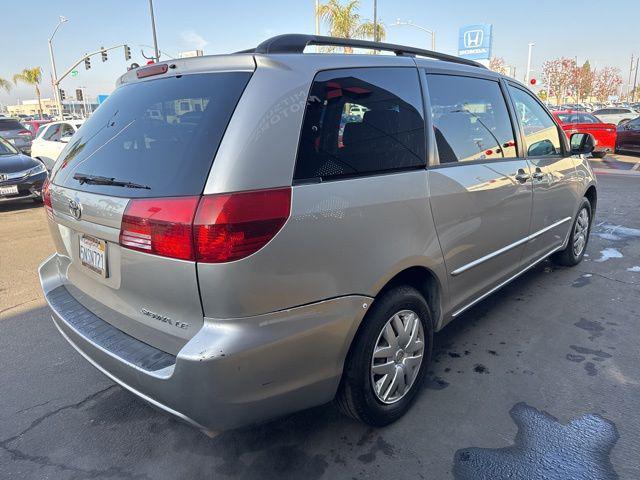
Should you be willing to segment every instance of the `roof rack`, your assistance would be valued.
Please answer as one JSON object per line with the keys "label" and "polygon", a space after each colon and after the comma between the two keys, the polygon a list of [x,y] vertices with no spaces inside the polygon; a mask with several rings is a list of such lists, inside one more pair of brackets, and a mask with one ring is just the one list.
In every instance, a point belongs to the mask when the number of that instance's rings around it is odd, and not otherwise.
{"label": "roof rack", "polygon": [[381,42],[363,40],[300,34],[286,34],[273,37],[262,42],[254,49],[246,50],[237,53],[254,53],[265,54],[288,53],[303,53],[306,47],[310,45],[340,46],[347,47],[360,48],[392,52],[399,56],[421,56],[440,60],[448,62],[483,68],[488,68],[477,62],[455,56],[424,49]]}

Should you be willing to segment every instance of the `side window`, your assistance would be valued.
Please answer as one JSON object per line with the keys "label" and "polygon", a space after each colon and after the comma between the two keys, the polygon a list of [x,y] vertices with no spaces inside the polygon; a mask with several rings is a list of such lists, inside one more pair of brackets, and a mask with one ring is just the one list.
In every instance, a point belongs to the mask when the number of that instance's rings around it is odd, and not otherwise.
{"label": "side window", "polygon": [[53,124],[55,125],[51,125],[43,135],[43,139],[49,141],[59,141],[61,137],[61,129],[62,125],[60,124]]}
{"label": "side window", "polygon": [[498,82],[484,79],[445,75],[428,75],[427,80],[436,141],[441,164],[487,159],[517,158],[515,137],[504,98]]}
{"label": "side window", "polygon": [[528,156],[553,156],[562,154],[562,148],[558,129],[551,117],[544,109],[530,94],[519,88],[510,85],[509,88],[513,99],[516,112],[520,123],[524,131],[526,145],[525,145]]}
{"label": "side window", "polygon": [[417,68],[368,68],[336,70],[321,72],[317,75],[311,89],[307,104],[294,176],[294,180],[315,179],[334,179],[422,167],[426,165],[424,119],[421,94]]}
{"label": "side window", "polygon": [[74,128],[69,124],[64,123],[66,124],[62,124],[62,127],[60,137],[68,137],[72,136],[75,132]]}

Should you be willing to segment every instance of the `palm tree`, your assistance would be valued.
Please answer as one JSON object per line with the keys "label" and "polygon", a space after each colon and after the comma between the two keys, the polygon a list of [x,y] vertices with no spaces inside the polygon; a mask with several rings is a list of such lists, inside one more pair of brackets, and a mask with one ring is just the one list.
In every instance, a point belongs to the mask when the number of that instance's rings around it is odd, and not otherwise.
{"label": "palm tree", "polygon": [[14,84],[18,85],[18,82],[22,82],[31,85],[35,86],[36,95],[38,100],[39,114],[41,119],[43,114],[41,102],[41,95],[39,85],[42,79],[42,71],[41,67],[34,67],[32,68],[26,68],[20,73],[14,75],[13,80]]}
{"label": "palm tree", "polygon": [[[328,23],[330,36],[344,38],[372,39],[376,37],[374,34],[376,27],[373,22],[367,21],[362,21],[359,13],[357,12],[360,7],[360,0],[349,0],[347,4],[343,5],[337,0],[328,0],[328,2],[319,6],[317,12],[321,19]],[[384,41],[386,34],[384,26],[379,23],[377,25],[377,38]],[[345,47],[345,53],[350,53],[354,50],[349,47]],[[333,47],[329,47],[328,50],[333,50]]]}
{"label": "palm tree", "polygon": [[12,86],[10,82],[2,78],[0,78],[0,88],[6,90],[4,91],[8,92],[11,90]]}

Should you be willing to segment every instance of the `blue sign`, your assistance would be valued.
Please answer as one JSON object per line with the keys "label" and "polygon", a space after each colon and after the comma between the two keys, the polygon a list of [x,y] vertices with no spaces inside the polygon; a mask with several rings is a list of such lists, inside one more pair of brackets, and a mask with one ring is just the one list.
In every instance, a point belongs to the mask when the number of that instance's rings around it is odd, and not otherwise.
{"label": "blue sign", "polygon": [[108,96],[109,95],[102,94],[97,96],[97,100],[98,104],[100,104],[104,102]]}
{"label": "blue sign", "polygon": [[458,55],[463,58],[475,60],[487,60],[491,58],[492,48],[492,24],[477,24],[461,27],[459,32]]}

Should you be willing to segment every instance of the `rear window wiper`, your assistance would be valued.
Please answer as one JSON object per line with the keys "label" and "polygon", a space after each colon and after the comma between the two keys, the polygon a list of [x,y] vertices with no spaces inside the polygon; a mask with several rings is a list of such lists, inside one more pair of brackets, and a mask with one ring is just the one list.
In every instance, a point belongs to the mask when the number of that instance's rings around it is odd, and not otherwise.
{"label": "rear window wiper", "polygon": [[152,189],[149,186],[133,182],[125,181],[118,180],[114,178],[77,173],[72,177],[80,183],[80,184],[103,185],[131,188],[146,189]]}

